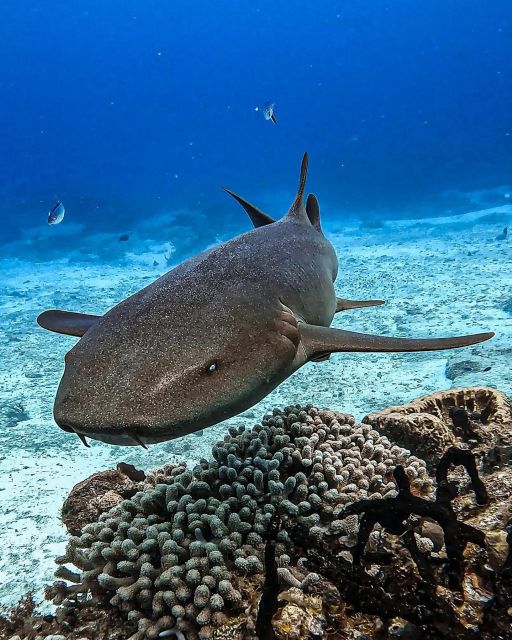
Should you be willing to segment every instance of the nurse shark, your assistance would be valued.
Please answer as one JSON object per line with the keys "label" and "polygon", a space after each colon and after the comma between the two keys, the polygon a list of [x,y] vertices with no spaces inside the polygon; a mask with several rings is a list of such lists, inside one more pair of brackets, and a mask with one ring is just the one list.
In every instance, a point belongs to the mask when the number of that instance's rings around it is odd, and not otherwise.
{"label": "nurse shark", "polygon": [[306,363],[326,361],[333,352],[410,352],[448,349],[476,344],[492,337],[492,333],[440,338],[411,339],[358,333],[329,327],[336,312],[383,303],[379,300],[357,301],[337,298],[334,287],[339,264],[333,247],[322,231],[317,198],[311,193],[304,204],[308,157],[303,155],[298,193],[287,214],[278,222],[226,188],[251,217],[254,229],[190,258],[101,316],[54,310],[45,311],[36,320],[45,329],[81,338],[65,356],[65,369],[54,402],[54,419],[64,431],[77,434],[86,445],[86,437],[118,445],[143,445],[161,442],[192,433],[234,416],[254,405]]}

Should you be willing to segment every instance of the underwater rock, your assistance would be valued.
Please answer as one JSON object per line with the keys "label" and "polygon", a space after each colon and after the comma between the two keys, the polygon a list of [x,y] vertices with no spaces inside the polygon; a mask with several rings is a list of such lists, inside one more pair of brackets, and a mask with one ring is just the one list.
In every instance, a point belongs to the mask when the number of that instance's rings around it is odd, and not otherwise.
{"label": "underwater rock", "polygon": [[19,400],[13,403],[6,403],[0,406],[0,418],[6,429],[10,429],[16,426],[20,423],[29,420],[30,416],[22,400]]}
{"label": "underwater rock", "polygon": [[131,465],[119,463],[116,470],[100,472],[94,474],[74,486],[64,503],[61,510],[61,518],[69,533],[73,535],[80,535],[84,526],[97,520],[100,514],[114,507],[124,499],[133,496],[138,488],[138,482],[144,480],[145,476],[143,472],[137,470]]}
{"label": "underwater rock", "polygon": [[[512,421],[512,407],[507,397],[496,389],[483,387],[474,388],[452,389],[425,396],[404,405],[389,407],[377,412],[369,414],[363,418],[363,423],[371,425],[401,445],[415,451],[419,455],[431,466],[435,466],[449,446],[469,446],[480,459],[485,468],[510,464],[512,457],[512,428],[508,426]],[[467,411],[471,427],[470,435],[454,425],[450,411],[459,407]]]}
{"label": "underwater rock", "polygon": [[445,372],[447,378],[452,381],[466,374],[483,371],[486,367],[483,363],[476,360],[465,359],[457,361],[456,360],[447,364]]}

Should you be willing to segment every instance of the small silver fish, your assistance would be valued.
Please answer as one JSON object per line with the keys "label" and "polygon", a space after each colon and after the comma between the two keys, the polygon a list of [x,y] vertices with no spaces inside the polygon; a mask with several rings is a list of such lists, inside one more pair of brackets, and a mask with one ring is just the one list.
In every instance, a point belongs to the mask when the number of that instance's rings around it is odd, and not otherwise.
{"label": "small silver fish", "polygon": [[61,201],[57,201],[53,208],[49,211],[48,216],[48,225],[54,225],[59,224],[64,219],[65,211],[65,207]]}
{"label": "small silver fish", "polygon": [[263,114],[266,120],[270,120],[275,124],[277,125],[277,120],[274,114],[274,109],[275,103],[273,103],[267,102],[264,106],[263,110]]}

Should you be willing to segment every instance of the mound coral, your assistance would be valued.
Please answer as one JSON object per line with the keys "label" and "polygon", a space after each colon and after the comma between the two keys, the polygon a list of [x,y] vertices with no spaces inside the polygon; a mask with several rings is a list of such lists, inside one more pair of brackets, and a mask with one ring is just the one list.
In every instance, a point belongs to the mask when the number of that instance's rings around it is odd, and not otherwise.
{"label": "mound coral", "polygon": [[405,405],[387,407],[380,411],[368,414],[363,421],[403,446],[410,447],[432,467],[437,464],[448,447],[453,446],[470,446],[472,450],[480,459],[484,470],[491,470],[497,466],[511,465],[512,459],[512,432],[508,426],[512,421],[512,406],[507,397],[495,388],[475,387],[442,391],[416,399]]}
{"label": "mound coral", "polygon": [[[349,548],[357,543],[358,517],[339,518],[347,505],[362,499],[384,499],[397,496],[392,470],[401,464],[415,495],[430,495],[434,486],[423,461],[388,440],[369,425],[356,424],[352,416],[299,405],[275,411],[250,430],[232,426],[224,439],[212,448],[213,460],[203,460],[191,470],[182,465],[168,465],[141,491],[99,516],[98,521],[85,526],[80,536],[71,537],[56,576],[61,579],[48,590],[55,603],[66,606],[74,600],[91,596],[100,604],[111,604],[138,627],[131,640],[153,639],[158,637],[217,638],[228,620],[241,616],[239,623],[244,638],[256,637],[254,611],[259,607],[255,595],[265,588],[265,567],[269,557],[275,558],[280,585],[306,592],[317,589],[322,577],[304,568],[307,563],[290,535],[296,528],[305,529],[319,547],[334,536]],[[267,540],[275,528],[275,539],[270,555]]]}
{"label": "mound coral", "polygon": [[73,535],[80,535],[84,526],[97,520],[101,513],[119,504],[123,499],[131,497],[137,492],[140,482],[145,479],[145,474],[131,465],[119,463],[116,470],[110,470],[96,473],[76,485],[66,499],[61,510],[61,518],[68,531]]}

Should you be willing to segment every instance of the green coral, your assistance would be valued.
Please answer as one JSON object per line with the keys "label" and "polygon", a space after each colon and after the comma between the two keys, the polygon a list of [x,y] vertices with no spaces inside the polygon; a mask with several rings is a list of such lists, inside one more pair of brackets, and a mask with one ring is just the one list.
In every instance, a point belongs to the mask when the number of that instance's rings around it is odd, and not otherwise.
{"label": "green coral", "polygon": [[[361,499],[396,495],[391,473],[396,464],[402,464],[417,490],[427,494],[432,487],[422,463],[367,425],[356,425],[352,416],[316,409],[311,406],[293,406],[264,417],[262,423],[249,430],[232,426],[224,439],[213,447],[211,460],[203,460],[191,470],[182,465],[168,466],[156,474],[157,482],[99,517],[99,521],[85,527],[81,537],[71,537],[56,576],[63,579],[55,583],[51,591],[57,605],[70,598],[91,596],[116,607],[139,627],[130,640],[142,640],[182,633],[188,640],[211,638],[215,628],[225,620],[224,613],[243,611],[243,583],[251,576],[253,586],[263,582],[265,541],[271,522],[277,518],[279,526],[275,547],[281,583],[306,590],[318,580],[317,574],[294,574],[299,555],[287,532],[299,523],[308,527],[321,546],[325,537],[337,531],[357,536],[357,522],[339,521],[338,516],[347,504]],[[80,574],[65,568],[70,563],[80,570]]]}

